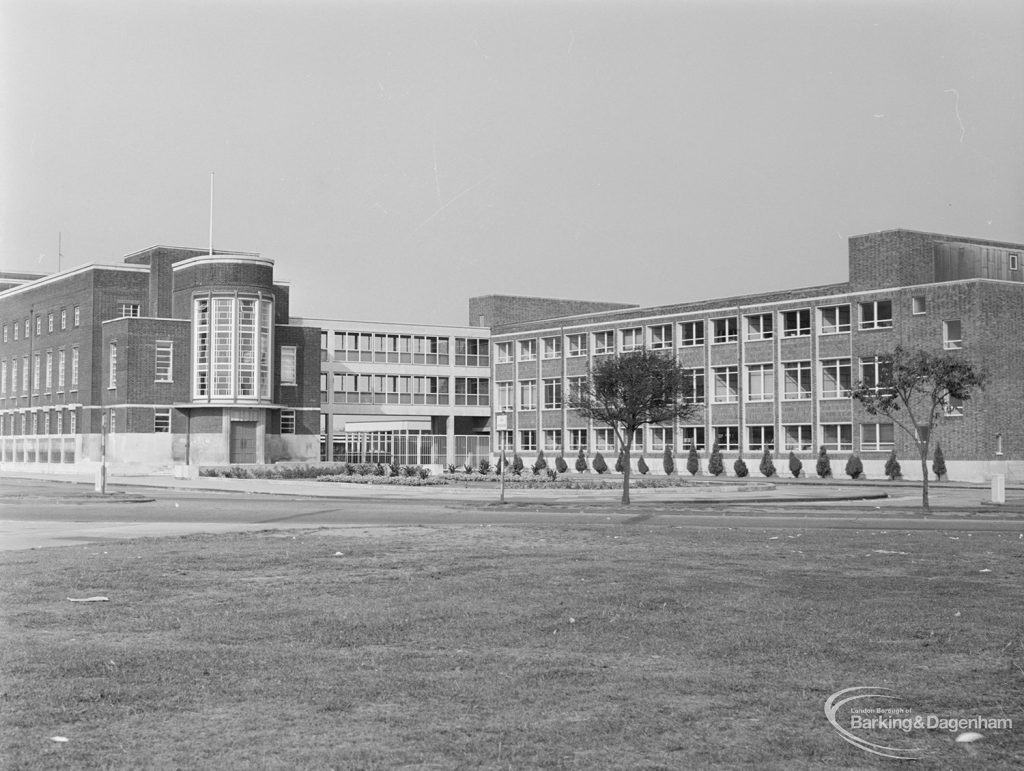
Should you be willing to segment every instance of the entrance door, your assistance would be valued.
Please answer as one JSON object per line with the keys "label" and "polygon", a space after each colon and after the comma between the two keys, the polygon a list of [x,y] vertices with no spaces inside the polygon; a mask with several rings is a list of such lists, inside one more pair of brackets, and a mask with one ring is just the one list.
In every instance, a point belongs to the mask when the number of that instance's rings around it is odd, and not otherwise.
{"label": "entrance door", "polygon": [[257,440],[257,423],[253,421],[232,421],[230,425],[230,463],[258,463]]}

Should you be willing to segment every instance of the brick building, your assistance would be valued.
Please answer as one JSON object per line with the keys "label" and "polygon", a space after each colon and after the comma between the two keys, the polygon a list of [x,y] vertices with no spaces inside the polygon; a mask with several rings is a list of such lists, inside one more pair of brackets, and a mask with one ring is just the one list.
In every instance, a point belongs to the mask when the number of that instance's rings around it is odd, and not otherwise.
{"label": "brick building", "polygon": [[508,413],[508,431],[492,434],[494,452],[504,443],[525,456],[538,453],[618,453],[611,429],[587,423],[566,406],[565,395],[600,357],[644,347],[673,355],[688,371],[700,409],[694,419],[680,424],[648,427],[638,439],[649,466],[658,470],[665,446],[680,454],[693,445],[704,454],[717,439],[727,458],[757,459],[765,449],[813,461],[819,446],[828,448],[838,473],[851,452],[861,455],[868,475],[879,476],[886,456],[895,448],[907,477],[920,476],[916,450],[908,436],[884,418],[870,416],[848,396],[854,383],[875,377],[882,353],[899,345],[936,351],[957,350],[990,373],[990,386],[966,405],[950,404],[935,437],[942,445],[951,479],[982,479],[995,472],[1024,480],[1024,245],[901,230],[854,236],[849,241],[849,282],[831,285],[659,307],[558,312],[559,306],[539,304],[535,298],[471,299],[470,322],[484,317],[491,327],[495,413]]}
{"label": "brick building", "polygon": [[156,246],[128,256],[118,265],[89,264],[48,276],[0,275],[0,326],[0,464],[43,469],[76,467],[85,471],[99,463],[103,449],[111,467],[120,471],[170,469],[173,465],[316,460],[319,417],[317,331],[289,325],[289,287],[273,279],[273,261],[256,255]]}

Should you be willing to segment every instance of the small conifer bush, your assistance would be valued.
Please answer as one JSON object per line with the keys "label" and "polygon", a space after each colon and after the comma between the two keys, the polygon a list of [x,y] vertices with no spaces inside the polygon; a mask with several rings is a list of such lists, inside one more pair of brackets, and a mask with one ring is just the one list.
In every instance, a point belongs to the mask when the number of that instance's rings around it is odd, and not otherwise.
{"label": "small conifer bush", "polygon": [[511,470],[513,474],[517,476],[521,474],[524,468],[524,464],[521,458],[518,453],[514,453],[513,460],[511,464]]}
{"label": "small conifer bush", "polygon": [[816,463],[816,473],[821,478],[831,478],[832,476],[831,461],[829,457],[825,446],[821,446],[818,455]]}
{"label": "small conifer bush", "polygon": [[792,450],[789,455],[788,463],[790,472],[794,478],[799,478],[802,472],[803,464],[801,460],[796,455]]}
{"label": "small conifer bush", "polygon": [[603,456],[599,451],[595,455],[592,466],[595,472],[602,475],[608,471],[608,466]]}
{"label": "small conifer bush", "polygon": [[892,450],[885,463],[884,472],[891,481],[902,477],[901,466],[897,458],[895,450]]}
{"label": "small conifer bush", "polygon": [[561,452],[556,458],[555,463],[555,468],[558,473],[564,473],[568,470],[568,466]]}
{"label": "small conifer bush", "polygon": [[736,477],[743,478],[748,476],[749,472],[748,468],[744,460],[740,456],[734,463],[734,470]]}
{"label": "small conifer bush", "polygon": [[584,450],[580,447],[575,463],[575,468],[577,472],[583,473],[588,470],[588,464]]}
{"label": "small conifer bush", "polygon": [[765,448],[759,467],[760,472],[766,477],[770,478],[776,475],[776,469],[769,449]]}
{"label": "small conifer bush", "polygon": [[937,443],[936,446],[933,457],[932,469],[936,476],[937,480],[941,481],[943,477],[947,474],[947,469],[941,445]]}
{"label": "small conifer bush", "polygon": [[536,460],[532,468],[534,474],[537,475],[543,470],[547,469],[547,462],[543,450],[540,450]]}
{"label": "small conifer bush", "polygon": [[642,455],[638,461],[637,466],[637,470],[641,475],[645,475],[649,473],[650,469]]}
{"label": "small conifer bush", "polygon": [[675,463],[671,447],[666,446],[663,455],[662,462],[664,471],[666,475],[672,475],[675,471]]}
{"label": "small conifer bush", "polygon": [[714,476],[719,476],[723,474],[725,469],[718,442],[716,441],[713,445],[708,464],[708,472]]}
{"label": "small conifer bush", "polygon": [[687,463],[687,471],[693,476],[697,475],[700,471],[700,458],[698,453],[695,448],[696,447],[691,446],[688,452]]}
{"label": "small conifer bush", "polygon": [[614,469],[617,473],[621,473],[624,471],[625,463],[625,455],[624,451],[620,451],[617,458]]}
{"label": "small conifer bush", "polygon": [[863,463],[857,454],[851,454],[845,465],[845,473],[853,479],[860,479],[863,475]]}

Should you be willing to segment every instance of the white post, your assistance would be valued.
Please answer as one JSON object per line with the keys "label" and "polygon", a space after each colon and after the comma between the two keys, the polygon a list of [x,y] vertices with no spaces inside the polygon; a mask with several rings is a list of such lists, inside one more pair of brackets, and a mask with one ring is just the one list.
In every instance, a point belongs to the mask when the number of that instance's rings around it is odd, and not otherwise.
{"label": "white post", "polygon": [[1005,475],[1001,474],[996,474],[992,476],[991,495],[992,503],[1005,504],[1006,500],[1005,493]]}
{"label": "white post", "polygon": [[100,467],[97,472],[97,476],[95,486],[95,490],[102,494],[106,494],[106,453],[107,431],[107,413],[104,409],[101,415],[100,457]]}

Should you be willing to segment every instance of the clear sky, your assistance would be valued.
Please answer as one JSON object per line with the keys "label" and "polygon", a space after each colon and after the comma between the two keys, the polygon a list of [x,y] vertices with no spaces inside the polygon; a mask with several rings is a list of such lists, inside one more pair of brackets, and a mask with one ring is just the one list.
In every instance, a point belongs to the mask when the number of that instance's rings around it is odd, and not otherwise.
{"label": "clear sky", "polygon": [[1024,3],[1014,0],[676,2],[495,0],[474,2],[167,0],[0,0],[0,270],[55,271],[60,232],[64,266],[111,261],[153,244],[208,246],[210,172],[216,172],[214,247],[271,256],[279,279],[292,282],[292,313],[309,317],[465,324],[469,295],[507,293],[661,304],[847,280],[847,236],[898,227],[1024,242]]}

